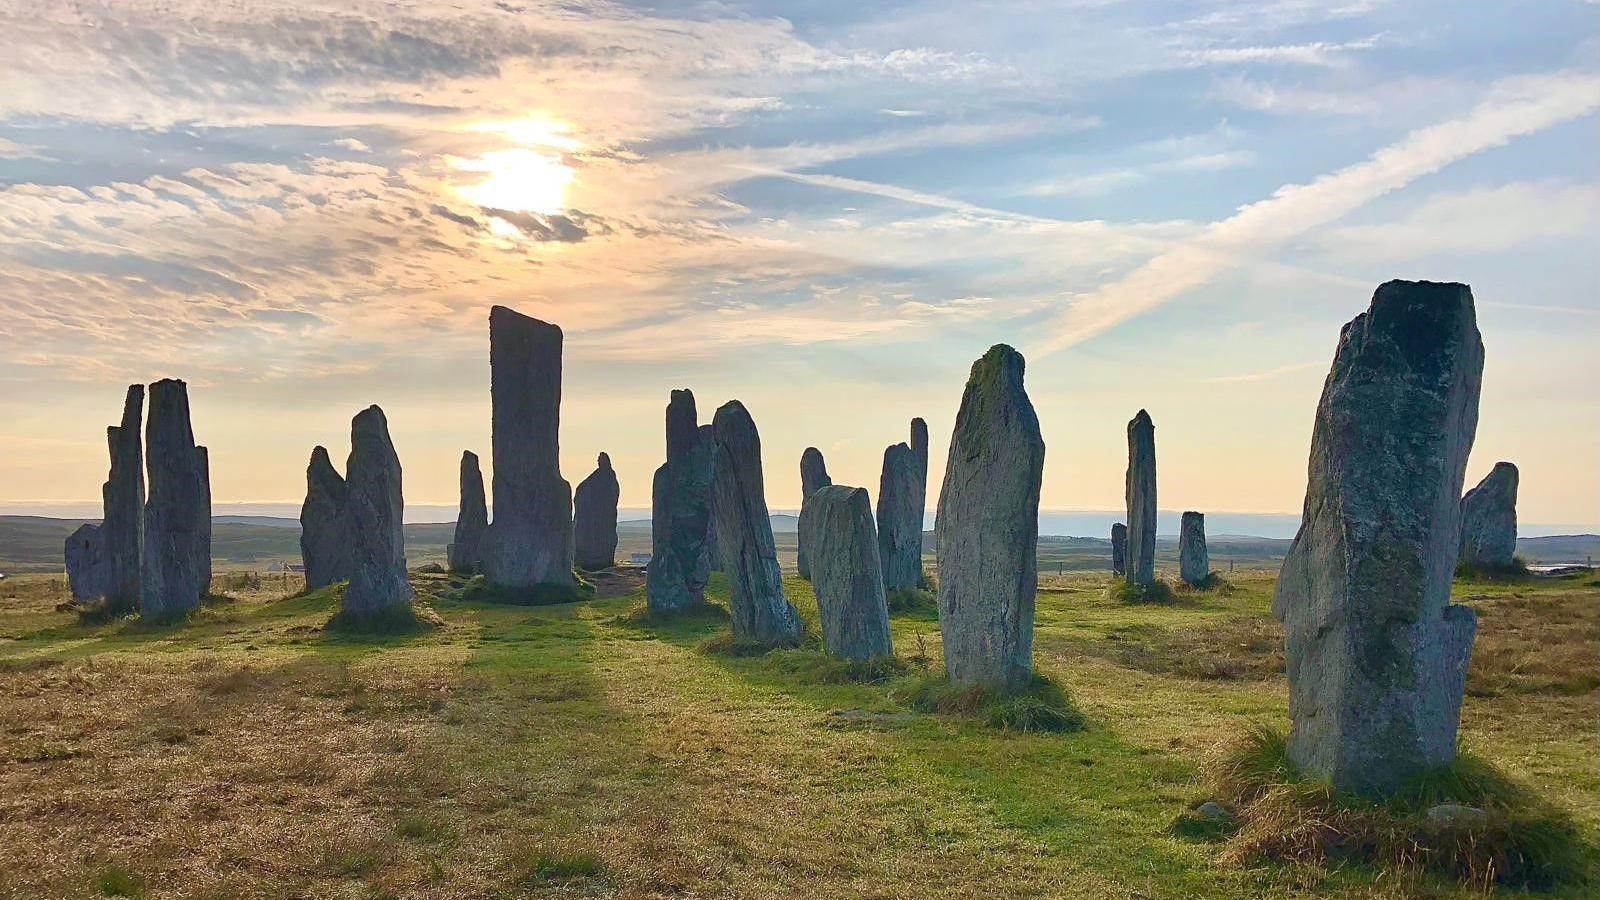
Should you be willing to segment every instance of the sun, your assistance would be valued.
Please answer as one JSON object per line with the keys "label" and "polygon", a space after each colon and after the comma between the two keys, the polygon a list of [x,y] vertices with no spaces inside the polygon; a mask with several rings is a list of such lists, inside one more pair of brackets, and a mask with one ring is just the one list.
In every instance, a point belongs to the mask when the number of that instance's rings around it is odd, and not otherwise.
{"label": "sun", "polygon": [[478,181],[456,188],[457,194],[481,207],[549,215],[565,208],[566,194],[577,173],[564,161],[563,153],[581,149],[581,142],[571,136],[572,125],[541,115],[531,115],[520,119],[477,122],[467,127],[469,131],[499,135],[514,146],[484,152],[472,158],[450,157],[450,165],[458,172],[482,174]]}

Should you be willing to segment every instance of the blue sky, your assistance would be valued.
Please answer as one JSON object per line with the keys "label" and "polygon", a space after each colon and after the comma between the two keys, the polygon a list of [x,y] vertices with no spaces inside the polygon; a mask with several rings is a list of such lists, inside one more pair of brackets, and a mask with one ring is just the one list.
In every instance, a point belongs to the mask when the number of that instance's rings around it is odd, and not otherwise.
{"label": "blue sky", "polygon": [[1396,276],[1472,283],[1489,357],[1471,483],[1502,458],[1520,463],[1524,521],[1595,525],[1600,516],[1597,332],[1599,5],[1574,0],[1460,4],[1428,2],[949,3],[229,2],[21,3],[0,7],[0,414],[0,501],[92,499],[105,472],[103,426],[116,416],[124,383],[186,377],[219,502],[296,499],[312,444],[344,455],[349,416],[374,401],[389,413],[413,502],[451,502],[460,449],[488,449],[486,310],[500,302],[563,325],[567,340],[562,469],[575,484],[604,449],[617,461],[625,505],[645,506],[669,388],[694,387],[704,420],[725,399],[743,399],[762,429],[771,504],[797,506],[799,451],[822,447],[836,481],[875,487],[881,453],[920,414],[933,431],[935,483],[967,366],[992,342],[1021,348],[1048,445],[1044,506],[1107,510],[1121,503],[1125,421],[1143,406],[1156,418],[1163,509],[1292,513],[1302,501],[1311,415],[1340,325],[1365,307],[1375,285]]}

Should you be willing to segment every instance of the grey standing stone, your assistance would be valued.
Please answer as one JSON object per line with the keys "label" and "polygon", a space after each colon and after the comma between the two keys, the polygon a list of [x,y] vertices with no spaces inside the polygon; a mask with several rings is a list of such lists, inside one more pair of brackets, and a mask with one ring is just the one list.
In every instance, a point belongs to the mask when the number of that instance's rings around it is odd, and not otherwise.
{"label": "grey standing stone", "polygon": [[805,499],[799,521],[799,535],[811,549],[813,587],[817,599],[824,646],[829,653],[857,661],[893,655],[872,505],[865,489],[829,484],[809,493]]}
{"label": "grey standing stone", "polygon": [[722,562],[720,544],[716,528],[715,515],[709,515],[704,554],[706,558],[708,572],[722,572]]}
{"label": "grey standing stone", "polygon": [[1180,575],[1183,581],[1193,586],[1198,586],[1204,583],[1209,575],[1209,559],[1205,533],[1204,514],[1193,511],[1187,511],[1182,514],[1179,543]]}
{"label": "grey standing stone", "polygon": [[104,597],[109,583],[109,571],[105,554],[104,537],[100,526],[86,523],[70,534],[65,541],[64,556],[69,588],[74,599],[82,603],[97,601]]}
{"label": "grey standing stone", "polygon": [[1517,535],[1516,505],[1520,472],[1514,464],[1503,461],[1497,463],[1486,477],[1463,497],[1461,504],[1462,531],[1459,561],[1494,568],[1509,568],[1514,564]]}
{"label": "grey standing stone", "polygon": [[1302,525],[1286,556],[1275,591],[1273,611],[1285,624],[1291,715],[1290,756],[1309,776],[1327,779],[1338,789],[1371,795],[1386,794],[1419,772],[1453,759],[1467,664],[1476,625],[1471,609],[1448,602],[1460,536],[1460,493],[1477,421],[1483,354],[1470,288],[1460,284],[1391,281],[1377,288],[1370,308],[1345,326],[1316,412]]}
{"label": "grey standing stone", "polygon": [[782,592],[782,582],[765,496],[759,437],[754,421],[737,399],[718,408],[713,420],[715,450],[713,503],[729,587],[732,632],[735,643],[773,647],[798,645],[804,635],[804,623]]}
{"label": "grey standing stone", "polygon": [[496,305],[490,313],[490,330],[494,520],[486,530],[481,547],[481,567],[488,583],[515,588],[546,586],[575,590],[571,487],[559,471],[559,425],[562,378],[562,332],[559,327]]}
{"label": "grey standing stone", "polygon": [[666,413],[667,460],[655,473],[652,486],[652,557],[646,573],[646,602],[652,611],[669,613],[702,603],[712,561],[707,554],[707,538],[711,525],[711,495],[714,461],[713,439],[710,427],[699,427],[694,396],[690,390],[672,390]]}
{"label": "grey standing stone", "polygon": [[1126,576],[1129,581],[1142,584],[1154,582],[1154,575],[1157,516],[1155,443],[1153,422],[1147,412],[1141,409],[1127,425],[1128,461],[1125,482],[1127,525]]}
{"label": "grey standing stone", "polygon": [[1127,552],[1128,530],[1124,523],[1119,522],[1113,524],[1111,531],[1112,569],[1113,574],[1119,576],[1125,576],[1127,567]]}
{"label": "grey standing stone", "polygon": [[100,538],[105,568],[105,581],[101,587],[106,611],[114,615],[127,615],[139,607],[144,563],[144,507],[146,502],[142,423],[145,389],[140,383],[127,387],[121,423],[107,428],[110,469],[102,490],[103,510]]}
{"label": "grey standing stone", "polygon": [[351,555],[351,576],[342,598],[341,617],[351,624],[384,616],[399,608],[408,607],[414,593],[407,579],[403,527],[403,501],[401,465],[389,434],[384,411],[374,404],[356,415],[352,420],[351,448],[346,467],[348,491],[348,513],[346,517]]}
{"label": "grey standing stone", "polygon": [[598,455],[596,469],[575,490],[574,505],[575,561],[578,568],[587,571],[596,571],[613,567],[618,542],[617,527],[620,486],[608,455],[603,452]]}
{"label": "grey standing stone", "polygon": [[210,587],[210,499],[207,451],[194,443],[186,385],[182,380],[164,379],[150,385],[146,454],[149,490],[144,513],[144,564],[141,576],[140,614],[159,621],[182,616],[198,606]]}
{"label": "grey standing stone", "polygon": [[915,451],[905,442],[886,447],[882,463],[876,511],[878,547],[885,589],[890,593],[916,588],[922,583],[921,553],[922,547],[922,511],[917,507],[919,464]]}
{"label": "grey standing stone", "polygon": [[954,682],[1016,690],[1031,680],[1031,655],[1037,574],[1038,509],[1045,449],[1036,414],[1023,386],[1025,359],[1010,346],[996,344],[972,366],[954,427],[936,519],[939,618],[947,673]]}
{"label": "grey standing stone", "polygon": [[[707,474],[705,491],[706,505],[707,534],[702,553],[702,564],[697,570],[701,575],[701,590],[709,580],[709,573],[722,571],[722,560],[720,546],[716,530],[716,520],[712,507],[711,485],[714,471]],[[714,432],[711,423],[698,426],[697,433],[697,440],[714,468],[715,456],[715,443]]]}
{"label": "grey standing stone", "polygon": [[927,485],[930,449],[928,427],[924,419],[918,417],[911,420],[910,431],[910,446],[917,459],[918,478],[917,482],[918,490],[914,506],[918,513],[917,527],[920,533],[923,516],[926,511]]}
{"label": "grey standing stone", "polygon": [[313,450],[307,469],[307,493],[300,512],[301,533],[300,544],[307,589],[314,590],[351,578],[351,551],[349,529],[347,522],[348,487],[345,480],[333,466],[326,448],[317,445]]}
{"label": "grey standing stone", "polygon": [[[802,502],[820,487],[832,485],[832,478],[827,474],[825,461],[821,451],[814,447],[808,447],[803,451],[800,463],[800,470],[802,486]],[[797,534],[797,566],[800,576],[807,579],[811,577],[805,536],[803,532]]]}
{"label": "grey standing stone", "polygon": [[467,574],[476,573],[480,568],[483,538],[488,526],[488,514],[486,496],[479,457],[471,451],[463,451],[459,473],[459,507],[452,541],[447,548],[447,562],[451,571]]}

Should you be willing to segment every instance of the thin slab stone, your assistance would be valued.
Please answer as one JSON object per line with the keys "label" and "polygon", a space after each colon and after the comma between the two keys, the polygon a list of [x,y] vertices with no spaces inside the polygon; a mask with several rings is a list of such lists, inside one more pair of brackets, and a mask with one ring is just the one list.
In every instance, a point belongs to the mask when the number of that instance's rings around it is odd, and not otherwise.
{"label": "thin slab stone", "polygon": [[596,468],[576,489],[574,503],[575,561],[579,569],[586,571],[599,571],[613,566],[618,543],[617,526],[620,485],[608,454],[603,452],[598,455]]}
{"label": "thin slab stone", "polygon": [[1118,522],[1111,527],[1111,544],[1112,554],[1111,563],[1113,575],[1124,576],[1126,571],[1128,529],[1124,523]]}
{"label": "thin slab stone", "polygon": [[341,616],[348,624],[387,618],[409,605],[414,593],[407,579],[403,525],[403,496],[401,464],[389,434],[386,417],[376,404],[357,414],[352,420],[351,449],[347,463],[348,507],[347,522],[351,552],[351,575],[341,601]]}
{"label": "thin slab stone", "polygon": [[876,511],[878,547],[885,589],[891,593],[920,587],[923,581],[921,561],[922,539],[922,512],[917,507],[919,493],[918,480],[922,477],[915,451],[905,442],[886,447],[882,463]]}
{"label": "thin slab stone", "polygon": [[714,467],[714,442],[710,426],[698,426],[695,398],[689,389],[672,390],[665,415],[667,460],[655,473],[652,485],[652,557],[646,572],[646,596],[649,609],[658,613],[671,613],[704,603],[704,592],[712,565],[706,541],[711,527],[711,496]]}
{"label": "thin slab stone", "polygon": [[483,537],[488,527],[488,512],[480,459],[473,451],[463,451],[459,469],[459,507],[452,541],[447,548],[447,562],[451,571],[466,574],[476,573],[481,567]]}
{"label": "thin slab stone", "polygon": [[1514,464],[1502,461],[1497,463],[1486,477],[1463,497],[1461,502],[1462,532],[1458,561],[1492,569],[1511,569],[1515,564],[1517,529],[1516,507],[1520,473]]}
{"label": "thin slab stone", "polygon": [[1127,524],[1126,577],[1131,583],[1148,584],[1155,580],[1155,554],[1157,519],[1155,443],[1153,422],[1147,412],[1141,409],[1127,425],[1128,463],[1125,481]]}
{"label": "thin slab stone", "polygon": [[348,487],[342,475],[335,469],[325,447],[317,446],[313,450],[307,469],[307,493],[300,512],[301,535],[300,544],[307,590],[315,590],[349,579],[351,570],[351,549],[347,521]]}
{"label": "thin slab stone", "polygon": [[[805,498],[818,489],[832,484],[832,479],[827,473],[825,461],[822,452],[814,447],[807,447],[802,454],[800,462],[800,470],[802,489],[801,496],[803,504]],[[805,536],[801,532],[797,537],[797,569],[802,578],[811,578]]]}
{"label": "thin slab stone", "polygon": [[1192,586],[1200,586],[1206,582],[1210,574],[1203,513],[1187,511],[1182,514],[1179,540],[1180,574],[1182,580]]}
{"label": "thin slab stone", "polygon": [[798,645],[804,636],[804,623],[782,592],[782,582],[764,490],[759,436],[754,422],[742,404],[736,400],[719,407],[713,419],[715,449],[713,501],[729,590],[733,639],[737,644],[770,647]]}
{"label": "thin slab stone", "polygon": [[186,385],[182,380],[164,379],[150,385],[146,457],[149,489],[144,512],[144,553],[139,610],[142,616],[163,622],[184,615],[198,607],[209,588],[211,570],[210,547],[211,530],[208,456],[204,447],[194,444]]}
{"label": "thin slab stone", "polygon": [[831,654],[858,661],[892,656],[893,651],[871,502],[865,489],[836,485],[821,486],[806,497],[799,520],[799,534],[812,549],[812,577],[825,649]]}

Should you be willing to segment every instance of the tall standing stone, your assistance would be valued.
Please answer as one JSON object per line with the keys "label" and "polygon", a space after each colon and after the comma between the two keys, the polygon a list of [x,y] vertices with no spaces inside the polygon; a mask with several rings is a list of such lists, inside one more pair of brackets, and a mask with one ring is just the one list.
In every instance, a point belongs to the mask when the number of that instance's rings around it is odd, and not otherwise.
{"label": "tall standing stone", "polygon": [[164,379],[150,385],[146,454],[149,490],[144,513],[144,557],[139,608],[142,615],[159,621],[179,617],[198,606],[210,587],[210,500],[208,458],[205,448],[194,444],[186,386],[182,380]]}
{"label": "tall standing stone", "polygon": [[64,558],[69,589],[74,599],[81,603],[88,603],[100,600],[105,596],[109,582],[109,571],[105,555],[104,537],[100,525],[85,523],[71,533],[65,541]]}
{"label": "tall standing stone", "polygon": [[104,512],[99,534],[105,569],[105,582],[101,588],[107,613],[123,615],[133,612],[139,605],[144,563],[144,507],[146,499],[142,424],[145,389],[141,383],[127,387],[121,423],[107,428],[110,469],[102,490]]}
{"label": "tall standing stone", "polygon": [[707,556],[707,538],[711,525],[711,495],[714,461],[713,437],[709,426],[699,427],[694,396],[688,389],[672,391],[666,413],[666,461],[655,473],[652,486],[652,557],[646,573],[647,604],[653,612],[671,612],[702,603],[712,561]]}
{"label": "tall standing stone", "polygon": [[[711,508],[712,503],[711,482],[714,472],[707,474],[705,491],[707,531],[705,543],[702,553],[703,562],[697,571],[703,572],[702,590],[711,572],[719,572],[723,570],[720,543],[716,530],[716,520]],[[714,467],[715,457],[715,441],[713,428],[710,422],[697,427],[697,440]]]}
{"label": "tall standing stone", "polygon": [[620,486],[608,455],[603,452],[598,455],[596,468],[576,489],[574,501],[575,562],[578,568],[587,571],[596,571],[609,568],[615,564],[615,555],[618,542],[617,527]]}
{"label": "tall standing stone", "polygon": [[917,514],[917,527],[920,536],[927,500],[927,484],[930,448],[928,427],[924,419],[918,417],[911,419],[910,430],[910,446],[917,459],[917,492],[914,504]]}
{"label": "tall standing stone", "polygon": [[468,574],[480,571],[483,538],[488,526],[488,514],[485,491],[479,457],[471,451],[463,451],[459,472],[459,507],[452,541],[447,548],[447,561],[451,571]]}
{"label": "tall standing stone", "polygon": [[348,486],[343,476],[335,469],[325,447],[317,446],[313,451],[307,469],[307,493],[300,512],[301,533],[300,544],[307,589],[314,590],[351,578],[351,550],[347,518],[348,508]]}
{"label": "tall standing stone", "polygon": [[713,420],[715,448],[713,503],[729,587],[732,632],[735,643],[766,646],[794,646],[802,640],[805,625],[782,591],[782,581],[765,496],[759,437],[754,421],[737,399],[718,408]]}
{"label": "tall standing stone", "polygon": [[1315,416],[1302,525],[1287,554],[1275,590],[1273,613],[1285,623],[1291,718],[1290,757],[1308,775],[1329,780],[1335,788],[1370,795],[1385,795],[1421,771],[1449,763],[1454,756],[1460,706],[1476,622],[1471,609],[1449,603],[1454,564],[1460,543],[1460,492],[1477,421],[1483,354],[1470,288],[1462,284],[1391,281],[1379,287],[1368,310],[1345,325]]}
{"label": "tall standing stone", "polygon": [[1132,582],[1146,585],[1155,579],[1155,554],[1157,519],[1155,443],[1153,422],[1147,412],[1142,409],[1127,425],[1128,461],[1125,483],[1127,526],[1126,577]]}
{"label": "tall standing stone", "polygon": [[1462,530],[1459,561],[1487,567],[1505,569],[1513,566],[1515,559],[1517,532],[1516,504],[1520,472],[1514,464],[1503,461],[1497,463],[1486,477],[1463,497],[1461,503]]}
{"label": "tall standing stone", "polygon": [[811,548],[813,588],[817,599],[824,646],[829,653],[857,661],[892,656],[892,646],[871,503],[866,489],[834,485],[820,487],[806,496],[799,520],[799,536]]}
{"label": "tall standing stone", "polygon": [[1200,586],[1206,581],[1210,574],[1203,513],[1187,511],[1182,514],[1179,543],[1180,576],[1182,580],[1192,586]]}
{"label": "tall standing stone", "polygon": [[877,535],[885,589],[891,593],[919,587],[922,581],[921,556],[923,512],[917,507],[919,466],[915,451],[905,442],[887,447],[883,457],[877,503]]}
{"label": "tall standing stone", "polygon": [[1115,576],[1125,576],[1127,569],[1127,554],[1128,532],[1127,526],[1122,522],[1113,523],[1111,530],[1112,571]]}
{"label": "tall standing stone", "polygon": [[383,617],[408,606],[414,593],[407,580],[403,527],[403,501],[401,465],[392,442],[383,411],[374,404],[356,415],[352,420],[351,448],[346,467],[348,491],[348,513],[345,520],[349,529],[351,568],[349,583],[343,595],[340,616],[350,625]]}
{"label": "tall standing stone", "polygon": [[[800,471],[802,486],[802,502],[819,488],[832,484],[832,478],[827,474],[825,461],[821,451],[814,447],[808,447],[803,451],[800,463]],[[797,534],[797,566],[800,576],[807,579],[811,577],[805,536],[803,532]]]}
{"label": "tall standing stone", "polygon": [[482,569],[488,583],[515,588],[547,586],[570,590],[575,589],[571,487],[559,471],[559,420],[561,395],[563,334],[559,327],[496,305],[490,313],[493,480],[494,520],[486,531],[481,547]]}
{"label": "tall standing stone", "polygon": [[955,682],[1015,690],[1029,683],[1037,570],[1038,509],[1045,449],[1035,411],[1023,387],[1024,358],[1004,344],[994,346],[972,366],[954,427],[936,518],[939,617],[947,675]]}

